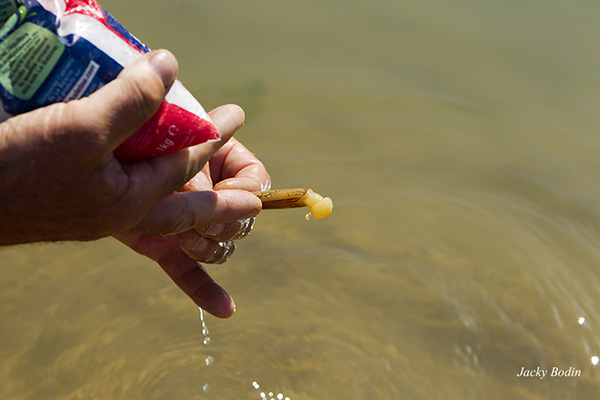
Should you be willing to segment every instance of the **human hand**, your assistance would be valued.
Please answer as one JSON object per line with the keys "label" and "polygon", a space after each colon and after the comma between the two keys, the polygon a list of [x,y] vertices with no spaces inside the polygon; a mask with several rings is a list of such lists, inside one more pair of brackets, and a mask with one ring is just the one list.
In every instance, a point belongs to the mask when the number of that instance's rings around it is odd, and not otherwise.
{"label": "human hand", "polygon": [[[115,237],[136,251],[156,261],[171,278],[196,304],[215,316],[225,318],[232,315],[235,308],[233,300],[209,275],[199,262],[212,263],[221,263],[227,260],[235,248],[235,241],[247,235],[252,228],[254,218],[241,219],[233,214],[215,213],[207,208],[195,222],[195,228],[170,236],[134,234],[120,234]],[[257,191],[267,189],[270,185],[270,178],[262,163],[236,139],[232,138],[214,154],[209,163],[189,182],[183,188],[184,192],[174,193],[173,196],[197,196],[197,200],[190,202],[202,210],[202,197],[221,199],[239,194],[239,190],[248,191]],[[218,108],[209,114],[221,132],[237,129],[243,122],[243,113],[241,109],[230,106]],[[227,111],[231,117],[225,119],[223,114]]]}
{"label": "human hand", "polygon": [[[226,130],[220,142],[206,143],[173,153],[139,162],[121,163],[113,157],[113,150],[155,113],[177,74],[177,62],[171,53],[163,50],[145,55],[123,70],[116,79],[86,98],[66,103],[59,103],[11,118],[0,125],[0,233],[0,245],[42,241],[75,240],[92,240],[119,232],[133,231],[165,234],[190,229],[202,211],[197,207],[174,210],[186,201],[169,196],[197,173],[220,146],[226,143],[235,130]],[[261,204],[251,195],[241,191],[221,199],[209,194],[203,196],[203,203],[220,202],[212,205],[214,210],[221,209],[229,218],[237,212],[240,216],[258,212]]]}

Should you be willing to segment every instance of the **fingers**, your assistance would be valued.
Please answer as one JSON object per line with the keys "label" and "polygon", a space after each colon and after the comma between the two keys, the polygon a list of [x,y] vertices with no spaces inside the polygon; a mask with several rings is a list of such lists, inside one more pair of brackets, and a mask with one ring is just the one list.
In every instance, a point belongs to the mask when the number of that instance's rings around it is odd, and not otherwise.
{"label": "fingers", "polygon": [[211,161],[211,172],[213,181],[218,182],[213,189],[217,190],[230,189],[238,189],[252,191],[256,191],[267,190],[270,186],[271,182],[269,174],[261,161],[250,151],[242,144],[234,138],[233,138],[216,152]]}
{"label": "fingers", "polygon": [[231,223],[223,224],[216,224],[194,229],[200,235],[213,240],[223,241],[236,240],[244,238],[250,233],[254,226],[255,218],[248,218],[246,219],[238,220]]}
{"label": "fingers", "polygon": [[202,170],[183,186],[179,191],[191,191],[212,190],[213,185],[210,176],[209,163],[207,163]]}
{"label": "fingers", "polygon": [[221,141],[203,143],[189,148],[144,161],[124,165],[123,167],[131,178],[131,182],[136,186],[131,189],[132,197],[145,199],[155,203],[171,193],[179,189],[200,171],[217,150],[230,139],[237,130],[243,125],[244,113],[240,107],[235,105],[226,105],[217,108],[210,113],[212,119],[221,134]]}
{"label": "fingers", "polygon": [[189,257],[197,261],[212,264],[222,264],[228,260],[235,250],[236,246],[234,241],[216,241],[200,235],[192,229],[178,235],[180,247]]}
{"label": "fingers", "polygon": [[90,156],[97,155],[100,160],[111,154],[114,149],[144,123],[154,115],[175,79],[178,71],[178,64],[173,54],[165,50],[160,50],[142,56],[129,65],[119,74],[117,78],[86,98],[66,104],[70,107],[70,119],[72,127],[83,132],[89,131],[89,126],[96,126],[95,132],[100,135],[97,139],[103,146],[95,146],[95,152],[86,155]]}
{"label": "fingers", "polygon": [[245,114],[243,110],[240,106],[233,104],[228,104],[216,108],[208,113],[221,135],[221,141],[197,145],[186,149],[193,164],[192,164],[186,180],[186,182],[194,176],[213,156],[221,147],[227,144],[237,130],[243,126],[245,119]]}
{"label": "fingers", "polygon": [[227,261],[236,249],[235,241],[244,238],[250,233],[254,226],[255,218],[246,219],[226,224],[217,224],[193,230],[189,230],[178,235],[179,243],[182,250],[189,256],[195,260],[206,263],[213,264],[221,264]]}
{"label": "fingers", "polygon": [[228,190],[226,191],[196,191],[176,192],[171,194],[155,205],[131,231],[140,233],[168,235],[183,232],[196,227],[202,227],[215,224],[228,223],[253,217],[261,211],[262,205],[258,197],[249,192],[237,190]]}
{"label": "fingers", "polygon": [[188,256],[179,246],[179,238],[175,236],[164,237],[160,236],[150,236],[130,234],[119,234],[114,237],[138,253],[144,255],[157,262],[169,276],[196,304],[217,317],[226,318],[233,314],[235,306],[230,296],[211,278],[203,267],[196,261]]}
{"label": "fingers", "polygon": [[[172,153],[171,157],[174,158],[185,156],[188,161],[188,174],[186,182],[194,176],[213,156],[221,147],[227,144],[237,130],[243,126],[245,118],[245,114],[242,108],[234,104],[219,106],[208,113],[221,135],[221,141],[205,143],[187,148],[176,153]],[[155,159],[166,159],[169,155]]]}
{"label": "fingers", "polygon": [[169,276],[194,302],[197,305],[214,316],[221,318],[228,318],[235,312],[235,305],[231,297],[210,277],[206,271],[200,264],[189,257],[181,250],[171,253],[159,260],[159,265]]}
{"label": "fingers", "polygon": [[253,176],[237,176],[233,178],[229,178],[217,183],[214,187],[214,190],[227,190],[231,189],[244,190],[252,192],[256,192],[270,189],[270,180],[264,181],[260,180]]}
{"label": "fingers", "polygon": [[192,260],[215,264],[221,264],[227,261],[235,250],[235,239],[243,238],[251,231],[254,224],[254,217],[228,224],[213,225],[202,230],[190,230],[177,235],[181,252],[187,256],[185,260],[180,254],[175,261],[171,258],[159,260],[159,263],[163,269],[194,302],[208,312],[218,317],[226,318],[232,315],[235,310],[235,306],[230,296],[218,285],[212,279],[199,263],[193,266]]}
{"label": "fingers", "polygon": [[178,68],[176,59],[170,52],[162,50],[144,55],[124,69],[117,78],[87,97],[65,103],[56,103],[10,119],[2,126],[8,133],[15,132],[16,144],[23,142],[44,150],[44,154],[52,154],[56,159],[61,156],[74,164],[68,168],[96,167],[104,162],[117,146],[145,122],[154,115],[175,78]]}

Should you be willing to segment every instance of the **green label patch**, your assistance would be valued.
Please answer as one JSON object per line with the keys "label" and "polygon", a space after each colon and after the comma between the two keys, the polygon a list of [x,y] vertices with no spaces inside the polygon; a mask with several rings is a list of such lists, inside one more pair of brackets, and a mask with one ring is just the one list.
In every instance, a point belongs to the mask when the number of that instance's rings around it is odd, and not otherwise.
{"label": "green label patch", "polygon": [[18,9],[14,0],[0,0],[0,25],[1,25]]}
{"label": "green label patch", "polygon": [[48,30],[32,23],[26,22],[0,43],[0,84],[15,97],[22,100],[29,100],[46,79],[64,51],[64,45],[55,34]]}

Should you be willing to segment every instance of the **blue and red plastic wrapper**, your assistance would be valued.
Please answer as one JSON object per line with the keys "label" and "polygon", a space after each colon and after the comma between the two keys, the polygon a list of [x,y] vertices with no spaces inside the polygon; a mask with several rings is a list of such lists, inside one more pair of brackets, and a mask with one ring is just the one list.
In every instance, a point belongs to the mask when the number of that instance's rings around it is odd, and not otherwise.
{"label": "blue and red plastic wrapper", "polygon": [[[150,50],[126,29],[94,0],[0,0],[0,122],[13,116],[58,102],[65,102],[87,96],[117,77],[123,68]],[[209,141],[221,140],[219,132],[202,106],[177,79],[167,94],[157,113],[119,146],[114,153],[119,160],[130,161],[146,159]]]}

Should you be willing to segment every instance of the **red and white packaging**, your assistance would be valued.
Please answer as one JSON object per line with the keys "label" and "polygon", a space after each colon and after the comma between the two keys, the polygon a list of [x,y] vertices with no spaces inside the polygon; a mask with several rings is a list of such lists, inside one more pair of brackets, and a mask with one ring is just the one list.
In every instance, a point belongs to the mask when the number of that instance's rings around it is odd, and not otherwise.
{"label": "red and white packaging", "polygon": [[[15,15],[7,20],[4,28],[0,22],[0,31],[9,32],[0,38],[8,43],[19,43],[24,50],[29,46],[33,51],[20,50],[8,44],[4,46],[11,51],[5,58],[16,64],[41,62],[41,58],[33,59],[37,45],[46,47],[37,53],[48,53],[53,65],[43,65],[44,81],[37,79],[30,95],[14,89],[21,82],[11,81],[11,71],[0,77],[0,83],[6,83],[0,89],[0,116],[4,118],[55,102],[71,100],[86,96],[116,77],[122,69],[149,50],[94,0],[15,0]],[[122,161],[131,161],[145,159],[168,153],[205,142],[220,140],[219,132],[202,106],[177,79],[168,93],[156,114],[115,150],[115,156]],[[72,86],[52,82],[61,79],[65,82],[68,75]],[[52,48],[49,43],[56,43]]]}

